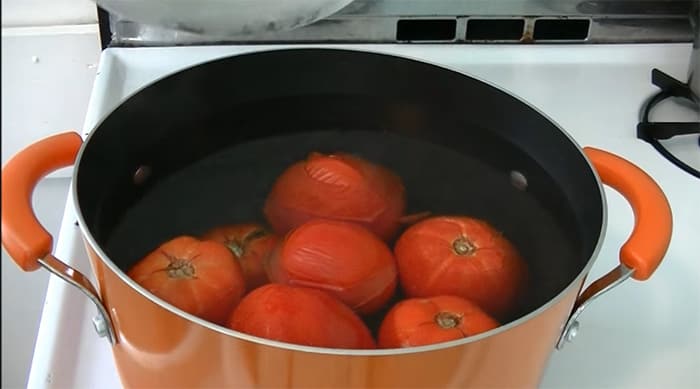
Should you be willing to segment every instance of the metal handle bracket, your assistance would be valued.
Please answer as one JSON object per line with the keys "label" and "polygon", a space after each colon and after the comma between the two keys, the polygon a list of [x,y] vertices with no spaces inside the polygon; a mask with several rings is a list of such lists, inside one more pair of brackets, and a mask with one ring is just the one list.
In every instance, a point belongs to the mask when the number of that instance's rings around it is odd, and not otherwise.
{"label": "metal handle bracket", "polygon": [[93,319],[93,324],[98,334],[102,337],[107,336],[113,346],[116,342],[116,338],[111,319],[96,290],[88,278],[78,271],[56,258],[51,253],[42,258],[38,259],[39,264],[53,274],[59,277],[82,292],[93,302],[96,307],[98,312],[97,316]]}
{"label": "metal handle bracket", "polygon": [[579,324],[578,319],[581,314],[595,299],[619,285],[628,279],[633,275],[634,270],[622,264],[621,264],[588,286],[578,298],[574,306],[574,310],[568,319],[561,334],[556,347],[558,349],[562,349],[567,342],[572,342],[579,330]]}

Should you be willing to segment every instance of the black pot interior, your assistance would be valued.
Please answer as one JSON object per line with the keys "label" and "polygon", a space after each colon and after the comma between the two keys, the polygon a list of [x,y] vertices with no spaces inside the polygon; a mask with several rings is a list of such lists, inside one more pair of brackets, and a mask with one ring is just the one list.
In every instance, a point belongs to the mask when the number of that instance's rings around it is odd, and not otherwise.
{"label": "black pot interior", "polygon": [[[407,191],[408,211],[468,215],[488,220],[515,244],[530,266],[531,280],[523,308],[508,319],[514,319],[548,302],[579,274],[594,252],[602,226],[603,204],[596,179],[577,147],[550,121],[522,102],[495,88],[461,74],[416,61],[384,55],[352,51],[321,49],[292,49],[257,53],[227,58],[196,66],[154,83],[125,101],[95,130],[79,162],[77,193],[80,209],[91,234],[113,262],[124,271],[161,243],[180,234],[197,235],[216,225],[263,220],[261,208],[273,181],[288,165],[305,157],[310,151],[347,151],[387,166],[402,176]],[[513,184],[513,171],[527,178],[527,188]]]}

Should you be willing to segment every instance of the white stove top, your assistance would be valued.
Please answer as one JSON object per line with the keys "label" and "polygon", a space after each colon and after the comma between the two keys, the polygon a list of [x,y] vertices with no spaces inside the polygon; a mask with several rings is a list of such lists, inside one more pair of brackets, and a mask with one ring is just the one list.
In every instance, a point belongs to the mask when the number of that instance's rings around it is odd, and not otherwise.
{"label": "white stove top", "polygon": [[[681,80],[685,80],[691,49],[690,44],[645,45],[365,45],[325,46],[378,51],[412,57],[443,65],[494,83],[533,104],[567,130],[579,144],[598,147],[618,154],[634,162],[657,180],[669,199],[674,215],[674,235],[665,261],[648,282],[629,281],[598,300],[581,316],[580,335],[561,351],[554,351],[542,384],[546,388],[687,388],[700,386],[700,239],[700,181],[666,161],[651,146],[635,137],[639,109],[647,97],[658,90],[649,82],[651,69],[655,67]],[[112,358],[108,341],[95,335],[90,321],[96,310],[81,293],[53,276],[49,284],[28,385],[32,388],[121,388]],[[126,97],[155,80],[188,66],[228,55],[269,48],[265,46],[210,46],[170,48],[114,48],[103,51],[84,127],[86,133]],[[605,241],[589,278],[593,280],[617,265],[618,249],[633,228],[633,217],[629,205],[616,193],[606,187],[608,206],[608,229]],[[55,250],[56,256],[86,273],[90,271],[70,196]],[[688,163],[700,169],[700,152],[696,135],[670,141],[671,147]],[[698,113],[671,103],[658,108],[655,119],[699,121]]]}

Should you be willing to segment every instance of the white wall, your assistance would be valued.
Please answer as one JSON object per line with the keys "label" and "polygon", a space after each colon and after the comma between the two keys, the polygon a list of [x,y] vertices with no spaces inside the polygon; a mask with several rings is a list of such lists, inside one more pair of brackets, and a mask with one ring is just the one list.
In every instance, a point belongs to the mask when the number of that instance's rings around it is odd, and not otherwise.
{"label": "white wall", "polygon": [[[20,149],[45,136],[70,129],[81,130],[100,51],[95,4],[88,0],[2,0],[2,165]],[[11,261],[3,250],[2,257],[2,388],[25,388],[49,275],[42,270],[29,274],[23,273]],[[39,220],[55,235],[58,231],[69,184],[69,170],[65,170],[41,182],[34,193],[34,206]]]}
{"label": "white wall", "polygon": [[97,24],[61,26],[2,28],[2,111],[1,115],[2,127],[2,162],[3,166],[12,155],[32,142],[38,139],[54,133],[69,130],[81,130],[99,57],[100,48]]}
{"label": "white wall", "polygon": [[2,0],[2,27],[40,26],[61,25],[91,24],[97,22],[95,3],[90,0]]}

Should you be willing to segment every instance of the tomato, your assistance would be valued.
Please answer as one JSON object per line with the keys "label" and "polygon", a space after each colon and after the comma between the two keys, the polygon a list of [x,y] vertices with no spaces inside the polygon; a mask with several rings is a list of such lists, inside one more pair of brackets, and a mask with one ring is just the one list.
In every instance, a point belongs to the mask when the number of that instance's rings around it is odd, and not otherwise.
{"label": "tomato", "polygon": [[246,281],[247,290],[252,290],[269,282],[264,267],[264,262],[270,254],[277,240],[276,236],[268,232],[263,226],[253,223],[246,223],[224,226],[215,228],[207,232],[202,238],[208,240],[216,241],[225,245],[229,248],[242,267],[243,274]]}
{"label": "tomato", "polygon": [[527,266],[512,244],[488,223],[474,218],[454,216],[450,218],[445,216],[426,219],[408,228],[399,238],[394,248],[401,284],[406,295],[410,297],[426,297],[440,295],[455,295],[472,300],[490,314],[501,319],[509,315],[517,303],[527,278]]}
{"label": "tomato", "polygon": [[272,281],[297,286],[303,286],[324,290],[334,295],[353,309],[362,314],[368,314],[378,310],[393,296],[397,283],[397,273],[396,264],[391,251],[386,244],[368,230],[356,224],[322,219],[316,219],[303,224],[288,234],[273,252],[267,264],[268,275]]}
{"label": "tomato", "polygon": [[320,347],[352,349],[371,349],[377,347],[369,330],[359,317],[349,308],[333,296],[320,290],[276,284],[267,284],[247,294],[230,317],[228,324],[231,329],[264,338],[295,344]]}
{"label": "tomato", "polygon": [[343,153],[324,155],[313,151],[305,160],[297,162],[285,170],[275,181],[264,206],[264,213],[269,223],[278,234],[282,235],[312,218],[324,218],[357,223],[364,226],[386,241],[394,236],[401,224],[400,220],[405,210],[405,190],[400,178],[388,169],[355,156]]}
{"label": "tomato", "polygon": [[231,311],[241,299],[245,290],[243,274],[240,266],[226,246],[212,241],[202,241],[189,236],[180,236],[163,244],[145,257],[129,270],[128,275],[137,283],[158,297],[188,313],[217,324],[223,324]]}
{"label": "tomato", "polygon": [[471,301],[455,296],[438,296],[427,298],[415,298],[403,300],[397,304],[388,312],[379,329],[378,342],[380,348],[397,348],[419,346],[461,339],[481,333],[498,327],[499,323]]}

